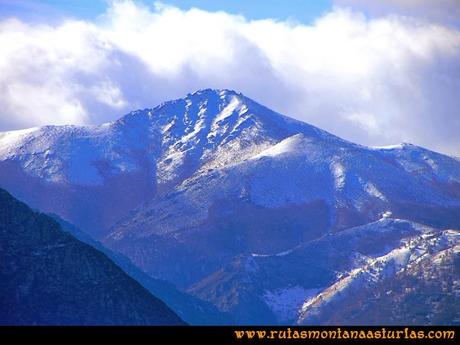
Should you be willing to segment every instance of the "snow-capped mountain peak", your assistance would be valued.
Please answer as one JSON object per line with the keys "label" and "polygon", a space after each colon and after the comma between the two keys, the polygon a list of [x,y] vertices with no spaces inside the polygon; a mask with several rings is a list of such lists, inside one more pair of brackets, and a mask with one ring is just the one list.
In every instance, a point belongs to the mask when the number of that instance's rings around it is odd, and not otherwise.
{"label": "snow-capped mountain peak", "polygon": [[[3,183],[25,194],[24,188],[17,188],[17,177],[34,179],[33,189],[73,190],[101,194],[102,190],[123,199],[132,208],[148,200],[182,189],[188,198],[195,199],[193,185],[206,186],[200,191],[217,196],[246,195],[246,199],[262,207],[278,207],[282,205],[310,203],[320,199],[333,209],[352,208],[359,212],[371,206],[373,215],[392,210],[389,204],[408,199],[420,203],[458,205],[457,197],[460,193],[460,168],[457,160],[412,145],[403,145],[392,148],[369,148],[351,143],[310,125],[279,114],[235,91],[206,89],[189,94],[184,98],[165,102],[153,108],[134,111],[111,123],[95,126],[51,126],[0,134],[0,161],[4,169]],[[206,196],[194,217],[205,217],[214,200]],[[328,217],[341,225],[341,211],[335,211]],[[125,186],[128,180],[133,191],[130,198],[126,198]],[[435,184],[447,185],[448,192]],[[55,210],[56,205],[50,205],[45,209]]]}
{"label": "snow-capped mountain peak", "polygon": [[[298,133],[315,137],[332,136],[312,126],[288,118],[276,113],[240,94],[230,90],[217,90],[205,89],[188,95],[184,98],[165,102],[153,108],[134,111],[113,122],[95,126],[48,126],[0,134],[0,161],[3,185],[19,196],[28,197],[32,206],[53,202],[45,200],[42,192],[26,192],[25,187],[18,187],[18,179],[34,191],[51,189],[60,195],[69,195],[64,190],[73,189],[79,195],[82,190],[91,195],[90,199],[100,199],[105,192],[116,196],[111,199],[122,198],[128,209],[148,200],[155,194],[166,192],[191,177],[201,175],[209,171],[247,160],[282,140]],[[124,190],[126,181],[130,181],[132,191],[128,199]],[[108,224],[90,221],[91,227],[106,228]],[[54,204],[48,205],[45,210],[56,211],[62,206]],[[98,218],[97,207],[90,206],[94,209],[94,218]],[[114,216],[110,216],[109,222],[113,222]],[[66,215],[72,220],[74,216]]]}

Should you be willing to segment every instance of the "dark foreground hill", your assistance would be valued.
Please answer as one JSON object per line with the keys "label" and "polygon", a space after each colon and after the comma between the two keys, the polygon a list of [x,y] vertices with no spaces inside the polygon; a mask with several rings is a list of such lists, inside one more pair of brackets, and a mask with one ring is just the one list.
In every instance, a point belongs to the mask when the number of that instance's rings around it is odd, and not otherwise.
{"label": "dark foreground hill", "polygon": [[32,211],[29,207],[15,199],[5,191],[0,189],[0,324],[5,325],[178,325],[184,323],[167,306],[127,275],[103,254],[62,231],[58,223],[48,216]]}

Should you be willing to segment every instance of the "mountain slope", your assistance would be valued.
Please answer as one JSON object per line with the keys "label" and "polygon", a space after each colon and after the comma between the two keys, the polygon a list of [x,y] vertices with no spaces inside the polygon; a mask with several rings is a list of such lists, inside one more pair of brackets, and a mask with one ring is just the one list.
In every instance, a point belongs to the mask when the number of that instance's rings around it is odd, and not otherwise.
{"label": "mountain slope", "polygon": [[137,281],[153,295],[165,302],[181,319],[191,325],[217,325],[232,324],[232,319],[229,315],[219,312],[211,303],[204,301],[182,292],[175,288],[174,285],[165,281],[152,278],[137,267],[125,256],[114,252],[103,246],[101,243],[94,240],[88,235],[56,215],[51,215],[61,226],[64,231],[68,232],[82,242],[87,244],[106,255],[109,258],[129,276]]}
{"label": "mountain slope", "polygon": [[[267,255],[285,251],[300,244],[344,229],[378,220],[385,212],[397,217],[441,228],[460,228],[460,199],[455,189],[460,179],[460,164],[452,159],[426,150],[405,146],[395,151],[384,149],[369,149],[333,139],[305,135],[301,132],[243,161],[208,172],[198,172],[166,194],[155,197],[113,227],[105,244],[124,253],[148,272],[174,282],[180,286],[187,287],[229,262],[236,255],[255,252]],[[424,152],[423,158],[415,157],[409,166],[404,155],[407,150]],[[215,253],[210,258],[208,251]],[[162,263],[171,262],[167,267]],[[182,274],[184,270],[192,274]],[[436,163],[425,163],[430,160]]]}
{"label": "mountain slope", "polygon": [[423,237],[414,238],[405,245],[369,262],[345,276],[316,296],[306,301],[300,313],[299,322],[303,324],[340,324],[373,325],[386,324],[401,325],[445,325],[460,324],[460,310],[459,306],[460,292],[460,231],[446,231],[441,233],[425,233]]}
{"label": "mountain slope", "polygon": [[0,190],[0,281],[0,324],[5,325],[172,325],[184,324],[170,309],[122,271],[105,256],[91,247],[82,243],[60,229],[59,225],[48,216],[33,212],[24,204],[16,200],[4,190]]}
{"label": "mountain slope", "polygon": [[[267,255],[255,253],[235,258],[231,263],[218,270],[191,287],[189,292],[199,297],[212,302],[222,310],[235,314],[236,321],[242,324],[264,323],[277,324],[293,324],[299,319],[308,324],[322,324],[328,322],[327,313],[332,311],[341,319],[332,319],[331,324],[341,324],[349,322],[348,314],[343,313],[345,303],[355,306],[356,316],[361,316],[359,309],[362,305],[356,302],[356,296],[362,296],[364,290],[372,292],[372,287],[384,279],[390,281],[398,271],[404,270],[428,255],[434,256],[438,253],[453,248],[460,243],[459,232],[451,230],[445,231],[398,219],[384,218],[376,222],[327,235],[296,247],[288,251]],[[387,321],[383,315],[376,317],[375,323],[381,324]],[[445,278],[441,283],[454,289],[452,281]],[[444,309],[452,309],[451,305],[443,304]],[[366,304],[366,299],[362,298],[362,304]],[[378,302],[373,306],[379,310]],[[253,305],[260,305],[256,310]]]}

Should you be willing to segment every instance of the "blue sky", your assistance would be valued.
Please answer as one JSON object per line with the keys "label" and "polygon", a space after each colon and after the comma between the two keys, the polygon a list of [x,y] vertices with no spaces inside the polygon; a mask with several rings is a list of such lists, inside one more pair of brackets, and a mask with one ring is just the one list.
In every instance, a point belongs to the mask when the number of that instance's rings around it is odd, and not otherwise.
{"label": "blue sky", "polygon": [[[300,0],[228,0],[224,1],[208,0],[167,0],[162,2],[165,4],[173,5],[182,9],[187,10],[194,7],[210,11],[225,11],[232,14],[239,14],[243,15],[248,19],[258,19],[271,18],[279,20],[292,19],[304,23],[310,23],[324,13],[332,8],[332,0],[316,0],[312,1]],[[68,1],[56,0],[0,0],[0,16],[7,17],[13,16],[29,20],[49,20],[51,17],[56,19],[68,16],[85,19],[93,19],[104,12],[107,6],[108,0],[72,0]],[[149,6],[154,4],[154,0],[138,0],[137,3],[142,3]]]}

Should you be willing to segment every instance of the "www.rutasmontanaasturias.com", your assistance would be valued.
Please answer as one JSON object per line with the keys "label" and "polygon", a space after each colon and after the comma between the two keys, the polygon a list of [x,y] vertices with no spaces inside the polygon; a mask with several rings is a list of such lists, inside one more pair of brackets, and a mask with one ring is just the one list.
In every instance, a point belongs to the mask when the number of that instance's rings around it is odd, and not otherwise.
{"label": "www.rutasmontanaasturias.com", "polygon": [[328,330],[303,330],[287,328],[283,330],[235,330],[234,335],[236,339],[256,339],[254,340],[263,339],[333,339],[383,339],[445,339],[452,340],[456,338],[456,334],[455,330],[442,329],[432,330],[417,330],[406,327],[402,329],[387,329],[383,327],[379,329],[346,329],[338,327],[336,329]]}

